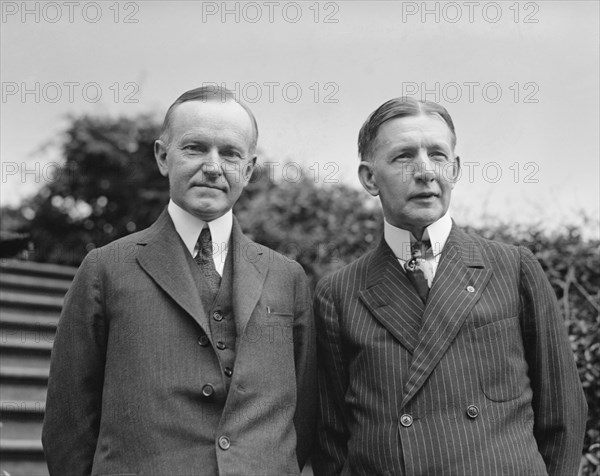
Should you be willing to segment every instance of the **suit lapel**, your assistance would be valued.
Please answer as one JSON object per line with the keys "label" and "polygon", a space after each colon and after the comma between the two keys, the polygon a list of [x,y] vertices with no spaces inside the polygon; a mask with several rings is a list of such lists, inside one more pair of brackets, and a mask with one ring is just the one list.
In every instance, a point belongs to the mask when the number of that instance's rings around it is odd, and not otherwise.
{"label": "suit lapel", "polygon": [[233,253],[233,309],[238,329],[238,338],[244,331],[262,293],[268,269],[268,257],[263,254],[261,247],[249,239],[243,234],[236,218],[234,217],[230,252]]}
{"label": "suit lapel", "polygon": [[373,315],[409,352],[413,352],[417,344],[419,329],[421,325],[421,319],[424,309],[424,305],[414,288],[406,276],[395,256],[383,238],[382,238],[369,263],[367,282],[367,288],[360,293],[360,298]]}
{"label": "suit lapel", "polygon": [[481,245],[453,224],[452,229],[444,249],[442,258],[429,294],[421,328],[404,392],[401,408],[417,393],[454,340],[472,308],[479,299],[492,274],[491,267],[485,265]]}
{"label": "suit lapel", "polygon": [[137,255],[138,262],[144,270],[161,288],[199,324],[210,337],[210,326],[202,305],[198,290],[191,272],[189,261],[185,254],[188,252],[176,231],[166,208],[155,223],[148,229],[148,233],[137,244],[144,245]]}

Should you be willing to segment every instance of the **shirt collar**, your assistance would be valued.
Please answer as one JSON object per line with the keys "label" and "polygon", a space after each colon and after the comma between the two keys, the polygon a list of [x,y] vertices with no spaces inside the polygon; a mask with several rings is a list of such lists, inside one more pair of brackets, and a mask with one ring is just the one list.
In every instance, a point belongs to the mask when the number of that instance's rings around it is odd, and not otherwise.
{"label": "shirt collar", "polygon": [[[396,257],[406,262],[411,259],[411,245],[416,239],[409,231],[396,227],[390,224],[384,218],[384,239]],[[452,220],[448,211],[446,214],[426,228],[423,235],[424,239],[430,239],[433,253],[436,258],[441,254],[450,233],[452,226]]]}
{"label": "shirt collar", "polygon": [[206,222],[189,213],[170,199],[168,206],[168,212],[173,222],[175,228],[189,252],[193,257],[195,253],[195,248],[201,231],[205,224],[208,223],[212,238],[213,243],[219,246],[214,248],[218,254],[226,253],[232,230],[233,218],[232,211],[230,210],[220,217],[210,222]]}

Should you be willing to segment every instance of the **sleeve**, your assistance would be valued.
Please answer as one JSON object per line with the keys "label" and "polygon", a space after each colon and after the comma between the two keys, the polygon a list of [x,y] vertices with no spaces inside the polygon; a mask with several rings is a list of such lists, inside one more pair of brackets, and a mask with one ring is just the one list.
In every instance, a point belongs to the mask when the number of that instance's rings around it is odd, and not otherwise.
{"label": "sleeve", "polygon": [[80,267],[66,296],[59,322],[52,352],[46,407],[42,433],[42,441],[50,475],[82,475],[91,473],[99,429],[106,346],[106,326],[104,321],[102,291],[97,271],[96,252],[87,256]]}
{"label": "sleeve", "polygon": [[550,476],[577,475],[580,462],[587,415],[587,406],[563,321],[559,311],[557,300],[554,292],[541,267],[532,253],[524,247],[520,247],[521,271],[520,279],[523,332],[526,356],[533,393],[534,427],[534,435]]}
{"label": "sleeve", "polygon": [[314,303],[317,333],[318,382],[319,386],[319,408],[317,424],[317,443],[318,447],[313,462],[315,476],[336,475],[341,473],[347,459],[349,432],[347,426],[347,417],[345,405],[345,396],[348,385],[348,372],[344,357],[338,317],[331,291],[329,277],[319,282],[316,290]]}
{"label": "sleeve", "polygon": [[297,436],[297,456],[300,469],[302,469],[311,454],[314,442],[314,437],[316,418],[317,392],[316,371],[316,345],[315,328],[310,295],[306,276],[302,268],[297,264],[297,268],[295,288],[295,310],[293,335],[296,376],[297,399],[296,410],[294,416],[294,424]]}

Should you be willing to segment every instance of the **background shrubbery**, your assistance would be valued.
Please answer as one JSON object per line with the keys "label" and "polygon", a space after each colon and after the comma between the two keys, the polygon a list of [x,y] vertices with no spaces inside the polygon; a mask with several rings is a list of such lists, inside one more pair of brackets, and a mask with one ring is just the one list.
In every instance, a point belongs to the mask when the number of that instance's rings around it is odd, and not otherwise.
{"label": "background shrubbery", "polygon": [[[158,135],[158,125],[149,117],[142,116],[134,119],[82,117],[72,119],[60,144],[65,163],[55,180],[19,208],[2,210],[2,226],[4,230],[30,233],[35,247],[33,260],[77,266],[88,251],[122,236],[149,226],[163,209],[168,200],[167,182],[158,172],[153,156],[153,141]],[[314,285],[319,278],[360,256],[378,241],[382,221],[379,208],[373,208],[365,193],[342,184],[317,185],[306,174],[296,182],[273,181],[266,173],[258,173],[245,191],[235,210],[244,230],[254,239],[300,262]],[[582,475],[600,474],[600,242],[583,238],[579,229],[572,227],[560,232],[549,233],[542,229],[530,229],[498,223],[476,231],[490,239],[527,245],[539,259],[558,297],[589,406],[589,417],[582,461]]]}

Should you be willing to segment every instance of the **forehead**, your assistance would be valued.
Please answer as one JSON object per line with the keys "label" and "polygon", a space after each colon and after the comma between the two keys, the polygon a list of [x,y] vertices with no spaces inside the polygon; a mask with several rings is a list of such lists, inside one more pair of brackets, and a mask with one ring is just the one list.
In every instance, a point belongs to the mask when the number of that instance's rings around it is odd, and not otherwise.
{"label": "forehead", "polygon": [[395,146],[409,146],[413,147],[426,146],[445,146],[452,149],[453,139],[451,130],[442,118],[436,115],[421,115],[390,119],[381,125],[378,131],[374,144],[374,150],[384,147]]}
{"label": "forehead", "polygon": [[218,131],[222,134],[233,132],[238,135],[246,135],[250,138],[252,135],[252,124],[250,118],[244,108],[234,101],[228,100],[223,102],[218,99],[213,100],[203,101],[198,100],[184,102],[173,109],[169,128],[171,133],[178,135],[194,132],[211,131],[214,133]]}

